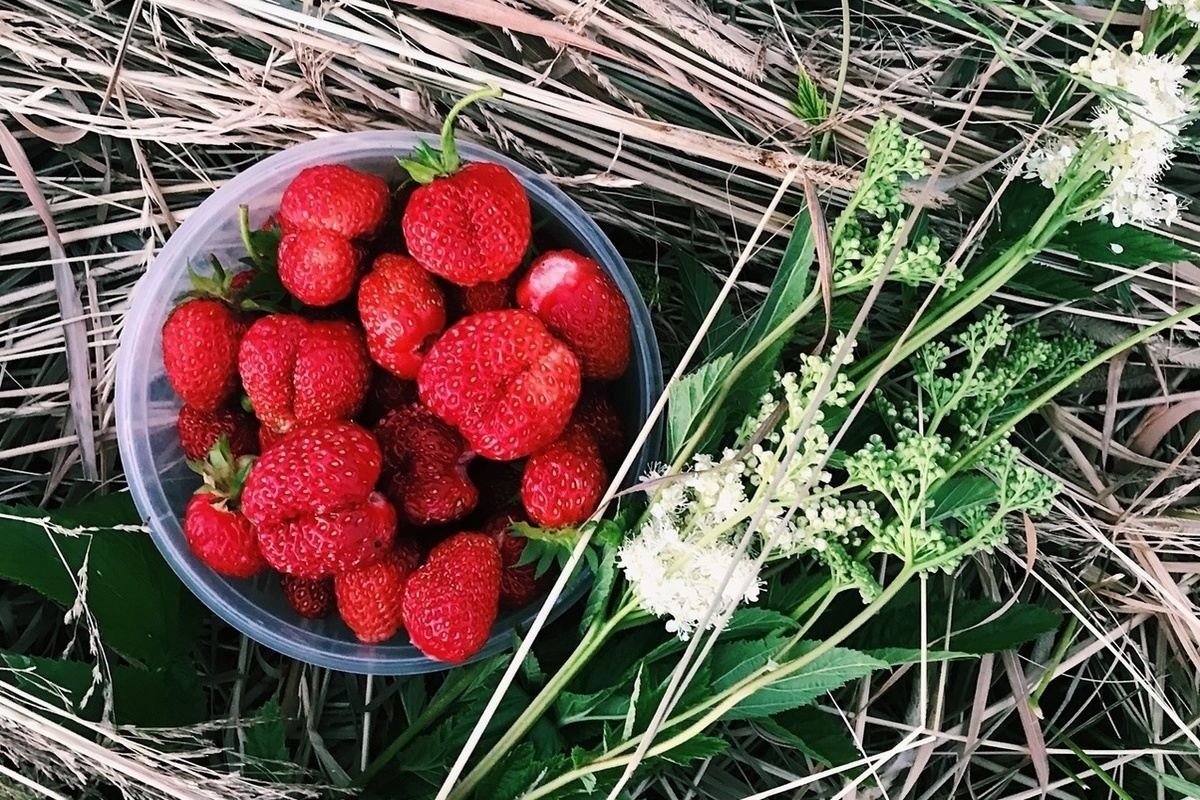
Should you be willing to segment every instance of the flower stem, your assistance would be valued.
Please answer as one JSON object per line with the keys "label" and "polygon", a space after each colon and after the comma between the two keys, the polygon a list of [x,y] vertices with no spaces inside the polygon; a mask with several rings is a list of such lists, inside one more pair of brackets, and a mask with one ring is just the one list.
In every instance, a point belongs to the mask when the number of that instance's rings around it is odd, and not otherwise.
{"label": "flower stem", "polygon": [[[750,674],[730,688],[671,719],[666,721],[662,727],[666,729],[703,714],[689,726],[646,751],[645,758],[661,755],[689,741],[754,693],[796,672],[831,650],[871,619],[890,601],[917,572],[916,568],[906,565],[888,587],[838,632],[812,650],[794,660],[776,668],[765,667]],[[534,800],[555,795],[564,786],[594,773],[626,766],[635,759],[637,746],[643,735],[633,737],[594,761],[569,771],[524,795],[523,800]]]}
{"label": "flower stem", "polygon": [[583,668],[616,631],[621,630],[624,620],[639,608],[636,600],[630,597],[610,618],[602,623],[598,620],[586,632],[577,648],[481,761],[476,765],[448,795],[448,800],[461,800],[469,795],[498,764],[550,707],[573,677]]}
{"label": "flower stem", "polygon": [[462,695],[478,675],[486,661],[482,661],[456,670],[430,703],[362,772],[353,779],[351,786],[362,787],[368,785],[389,762],[420,733],[426,729],[430,723],[436,721],[448,707]]}
{"label": "flower stem", "polygon": [[443,168],[446,174],[452,174],[457,171],[461,163],[455,142],[454,127],[458,114],[469,105],[479,100],[501,96],[502,90],[498,87],[491,84],[461,98],[449,111],[444,121],[441,133],[441,156]]}

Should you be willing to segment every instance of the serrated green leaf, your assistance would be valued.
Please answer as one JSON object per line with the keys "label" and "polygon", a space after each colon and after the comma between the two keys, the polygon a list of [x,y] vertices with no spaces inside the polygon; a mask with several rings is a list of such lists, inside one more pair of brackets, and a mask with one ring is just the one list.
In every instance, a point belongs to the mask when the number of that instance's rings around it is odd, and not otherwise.
{"label": "serrated green leaf", "polygon": [[567,725],[590,719],[623,719],[630,703],[627,695],[618,695],[617,690],[624,688],[625,683],[619,683],[586,695],[564,691],[556,698],[554,707],[560,724]]}
{"label": "serrated green leaf", "polygon": [[893,647],[866,651],[867,655],[880,660],[891,666],[898,666],[907,664],[920,663],[923,657],[927,662],[933,662],[974,659],[980,656],[976,653],[941,650],[935,650],[923,651],[918,648],[897,648]]}
{"label": "serrated green leaf", "polygon": [[[698,329],[719,296],[720,286],[713,276],[693,259],[689,258],[680,263],[680,279],[685,330]],[[741,321],[723,304],[718,310],[700,345],[699,353],[703,359],[710,360],[730,351],[730,346],[734,343]]]}
{"label": "serrated green leaf", "polygon": [[1172,791],[1180,793],[1182,797],[1191,800],[1195,798],[1200,798],[1200,785],[1191,782],[1177,776],[1166,774],[1154,773],[1156,779],[1160,782],[1162,786]]}
{"label": "serrated green leaf", "polygon": [[713,684],[713,691],[719,693],[729,688],[747,676],[767,665],[777,654],[783,642],[782,638],[775,633],[760,639],[750,639],[718,643],[713,649],[710,657],[712,666]]}
{"label": "serrated green leaf", "polygon": [[697,734],[678,746],[662,753],[659,757],[669,762],[682,766],[686,766],[695,761],[714,757],[724,752],[728,744],[722,739],[701,734]]}
{"label": "serrated green leaf", "polygon": [[527,793],[546,769],[547,765],[536,759],[533,745],[524,741],[510,751],[496,771],[494,780],[485,781],[476,793],[477,800],[513,800]]}
{"label": "serrated green leaf", "polygon": [[[848,682],[865,676],[876,670],[888,667],[887,663],[858,651],[842,648],[834,648],[819,656],[795,673],[768,684],[740,702],[724,715],[723,719],[730,720],[758,719],[805,705],[823,694]],[[794,657],[812,651],[817,645],[812,642],[804,642],[798,647]]]}
{"label": "serrated green leaf", "polygon": [[1106,221],[1096,219],[1069,225],[1054,239],[1051,246],[1066,250],[1083,260],[1097,263],[1131,267],[1139,267],[1157,263],[1170,263],[1190,259],[1194,254],[1170,239],[1160,234],[1130,225],[1115,227]]}
{"label": "serrated green leaf", "polygon": [[706,364],[686,375],[670,388],[667,416],[667,454],[675,454],[692,434],[695,428],[711,406],[732,364],[732,357],[728,354]]}
{"label": "serrated green leaf", "polygon": [[[1003,607],[1000,602],[978,598],[955,598],[952,605],[945,597],[930,594],[926,613],[929,636],[934,646],[957,652],[979,654],[1013,649],[1039,636],[1057,629],[1061,625],[1062,615],[1034,604],[1014,603],[1002,614],[992,619]],[[913,623],[919,619],[919,593],[915,587],[900,595],[851,639],[853,646],[865,650],[895,647],[916,649],[921,646],[919,625]],[[944,637],[949,619],[951,634],[948,643]]]}
{"label": "serrated green leaf", "polygon": [[751,607],[743,607],[734,611],[727,625],[721,634],[723,639],[730,639],[764,635],[770,633],[786,634],[799,628],[797,622],[790,617],[774,610]]}
{"label": "serrated green leaf", "polygon": [[284,780],[295,771],[286,743],[285,726],[280,705],[276,699],[272,698],[260,708],[244,729],[244,740],[246,763],[244,773],[248,778],[266,780]]}
{"label": "serrated green leaf", "polygon": [[618,572],[616,565],[617,547],[609,545],[603,548],[602,553],[593,570],[595,576],[579,627],[581,633],[587,631],[601,616],[607,607],[615,584]]}
{"label": "serrated green leaf", "polygon": [[811,707],[800,707],[754,723],[764,731],[799,749],[820,763],[830,767],[843,765],[859,758],[861,754],[849,735],[845,724],[835,717]]}
{"label": "serrated green leaf", "polygon": [[[129,494],[115,494],[94,499],[74,507],[50,511],[27,507],[0,506],[0,541],[0,577],[25,585],[64,607],[72,607],[77,597],[75,577],[86,561],[88,577],[87,605],[94,617],[102,641],[128,659],[149,669],[166,668],[188,660],[204,611],[170,569],[147,534],[117,529],[113,526],[138,526],[142,522]],[[47,532],[40,524],[12,517],[35,520],[47,517],[55,524],[66,529],[96,528],[100,530],[74,535]]]}
{"label": "serrated green leaf", "polygon": [[938,489],[933,496],[933,508],[927,513],[926,522],[931,523],[959,514],[967,510],[994,502],[997,494],[997,487],[991,479],[976,474],[955,477]]}

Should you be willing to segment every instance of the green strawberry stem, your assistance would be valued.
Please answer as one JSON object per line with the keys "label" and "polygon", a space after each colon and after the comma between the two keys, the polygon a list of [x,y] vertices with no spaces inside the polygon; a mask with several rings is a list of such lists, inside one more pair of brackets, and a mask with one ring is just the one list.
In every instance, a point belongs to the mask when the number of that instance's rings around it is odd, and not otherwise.
{"label": "green strawberry stem", "polygon": [[204,478],[203,490],[212,492],[232,503],[237,503],[249,473],[256,459],[252,456],[241,456],[234,459],[228,436],[222,434],[202,461],[187,462],[189,467]]}
{"label": "green strawberry stem", "polygon": [[481,99],[500,97],[503,91],[497,86],[487,86],[461,98],[449,111],[444,121],[441,133],[440,153],[435,151],[422,141],[414,149],[414,158],[399,160],[400,165],[406,170],[411,178],[421,184],[431,183],[434,179],[454,174],[461,168],[461,160],[458,154],[454,134],[454,127],[458,114],[469,105]]}
{"label": "green strawberry stem", "polygon": [[250,218],[248,205],[244,204],[239,206],[239,226],[241,238],[244,245],[250,258],[256,266],[262,267],[264,262],[264,256],[254,244],[251,234],[250,225]]}

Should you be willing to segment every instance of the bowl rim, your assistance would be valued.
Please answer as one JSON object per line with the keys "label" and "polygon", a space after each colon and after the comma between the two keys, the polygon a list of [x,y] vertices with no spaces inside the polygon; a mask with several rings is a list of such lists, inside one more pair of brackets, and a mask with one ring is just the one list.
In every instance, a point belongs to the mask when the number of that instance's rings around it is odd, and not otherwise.
{"label": "bowl rim", "polygon": [[[233,583],[197,562],[183,536],[181,521],[174,512],[169,515],[180,535],[169,530],[168,520],[154,514],[154,508],[170,508],[150,455],[149,437],[134,431],[128,408],[138,388],[132,359],[121,356],[138,349],[149,325],[129,325],[127,321],[152,314],[156,300],[179,282],[179,272],[153,268],[158,263],[192,264],[199,255],[196,245],[203,243],[202,225],[239,204],[237,200],[266,175],[298,170],[317,163],[318,156],[327,163],[389,150],[401,155],[421,138],[436,140],[438,134],[402,129],[377,129],[328,135],[293,146],[262,159],[223,184],[196,207],[162,247],[149,268],[135,285],[125,314],[117,351],[117,371],[114,389],[118,446],[129,489],[158,549],[180,580],[218,617],[254,641],[305,663],[351,673],[389,675],[441,671],[455,666],[427,658],[409,644],[415,655],[372,656],[373,646],[353,642],[351,653],[336,653],[316,648],[316,634],[306,643],[303,624],[282,619],[232,588],[222,589],[220,583]],[[489,148],[466,141],[457,142],[463,161],[488,161],[509,167],[525,187],[532,205],[544,208],[613,276],[630,307],[633,329],[631,368],[636,364],[643,375],[638,378],[647,390],[637,410],[639,419],[647,419],[663,388],[660,354],[649,311],[623,258],[593,219],[557,186],[521,164]],[[626,485],[637,479],[661,447],[662,423],[659,419],[626,480]],[[580,599],[590,583],[577,575],[557,602],[550,618],[556,617]],[[468,663],[502,652],[512,646],[514,635],[499,635],[494,628],[487,644]],[[540,606],[527,606],[524,621],[513,625],[512,633],[520,635]],[[331,141],[343,144],[336,155],[329,152]]]}

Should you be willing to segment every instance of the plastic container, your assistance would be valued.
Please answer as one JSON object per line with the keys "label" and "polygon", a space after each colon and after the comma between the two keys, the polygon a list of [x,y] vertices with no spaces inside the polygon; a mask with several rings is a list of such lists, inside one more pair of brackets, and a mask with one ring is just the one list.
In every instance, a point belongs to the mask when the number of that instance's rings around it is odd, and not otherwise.
{"label": "plastic container", "polygon": [[[120,451],[131,492],[157,546],[180,578],[213,612],[253,640],[301,661],[342,671],[369,674],[406,674],[444,670],[449,665],[426,658],[401,635],[377,646],[360,644],[339,618],[305,621],[286,604],[274,572],[243,580],[222,578],[192,555],[180,524],[186,502],[199,483],[196,475],[187,468],[174,426],[180,402],[164,378],[160,332],[176,296],[188,286],[186,271],[189,263],[206,274],[210,254],[230,266],[246,255],[239,236],[238,206],[247,204],[256,223],[277,207],[284,188],[302,168],[323,163],[340,163],[382,176],[395,186],[402,178],[396,157],[406,155],[421,138],[436,146],[437,136],[406,131],[372,131],[337,135],[296,146],[258,163],[216,191],[180,226],[135,288],[120,340],[116,389],[116,422]],[[493,161],[509,167],[528,189],[539,244],[576,249],[600,263],[622,289],[632,312],[634,342],[630,368],[611,393],[631,436],[640,429],[662,388],[659,354],[648,312],[626,264],[596,224],[564,193],[526,168],[485,148],[460,142],[460,154],[465,161]],[[497,620],[490,640],[476,658],[495,654],[513,646],[514,632],[528,625],[539,608],[535,605],[504,614]],[[560,599],[554,612],[560,613],[584,593],[587,581],[578,580]],[[648,456],[658,448],[656,435],[641,454],[630,480],[643,473]]]}

